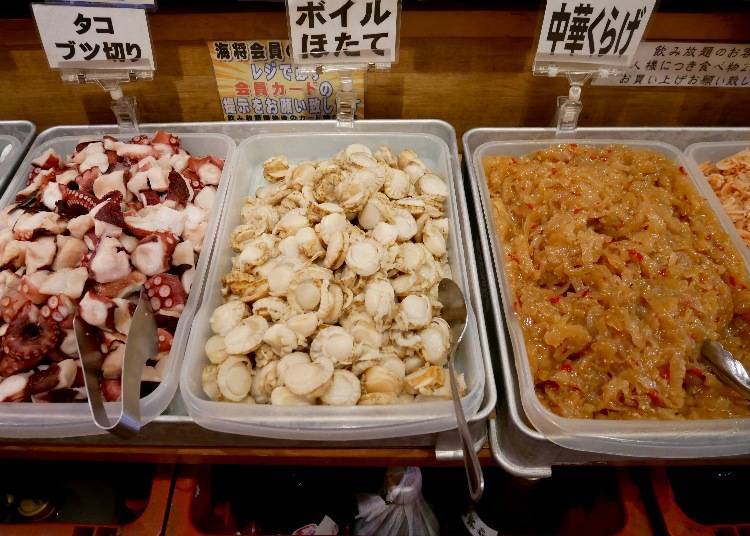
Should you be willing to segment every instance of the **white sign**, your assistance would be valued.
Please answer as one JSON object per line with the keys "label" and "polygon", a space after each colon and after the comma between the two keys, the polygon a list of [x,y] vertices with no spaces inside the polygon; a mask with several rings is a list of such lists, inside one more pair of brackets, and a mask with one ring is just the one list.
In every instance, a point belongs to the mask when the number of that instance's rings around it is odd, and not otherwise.
{"label": "white sign", "polygon": [[570,63],[581,63],[611,66],[626,66],[630,64],[647,25],[654,8],[655,0],[588,0],[580,2],[557,0],[547,0],[536,56],[537,61],[553,62],[561,64]]}
{"label": "white sign", "polygon": [[150,39],[145,11],[130,8],[82,7],[33,4],[33,11],[50,67],[55,69],[110,70],[154,70],[154,65]]}
{"label": "white sign", "polygon": [[653,42],[642,42],[637,51],[633,65],[626,71],[616,76],[594,80],[593,85],[622,86],[695,87],[729,87],[750,89],[750,43],[733,43]]}
{"label": "white sign", "polygon": [[398,22],[400,14],[400,0],[287,0],[287,13],[289,21],[293,59],[296,63],[305,65],[330,64],[395,63],[397,58],[398,34]]}

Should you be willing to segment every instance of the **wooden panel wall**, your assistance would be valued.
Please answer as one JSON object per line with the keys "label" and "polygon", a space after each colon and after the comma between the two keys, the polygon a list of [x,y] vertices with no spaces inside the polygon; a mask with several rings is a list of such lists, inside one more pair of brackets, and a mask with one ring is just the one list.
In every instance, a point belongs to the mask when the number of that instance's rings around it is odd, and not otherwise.
{"label": "wooden panel wall", "polygon": [[[556,95],[568,92],[564,81],[532,77],[530,70],[540,11],[409,11],[403,14],[400,62],[391,72],[368,74],[366,112],[368,118],[439,118],[454,124],[459,136],[468,128],[479,126],[546,126],[552,121]],[[214,40],[283,38],[287,31],[283,12],[257,13],[178,14],[156,13],[149,16],[158,68],[154,82],[130,84],[126,92],[138,96],[142,121],[209,121],[222,119],[212,68],[205,41]],[[112,122],[108,97],[96,87],[65,85],[48,67],[32,20],[5,20],[0,23],[0,119],[30,119],[41,129],[58,124],[89,124]],[[582,124],[590,126],[607,125],[750,125],[750,91],[741,89],[585,88]],[[646,38],[658,40],[750,41],[750,12],[724,13],[719,14],[655,13]]]}

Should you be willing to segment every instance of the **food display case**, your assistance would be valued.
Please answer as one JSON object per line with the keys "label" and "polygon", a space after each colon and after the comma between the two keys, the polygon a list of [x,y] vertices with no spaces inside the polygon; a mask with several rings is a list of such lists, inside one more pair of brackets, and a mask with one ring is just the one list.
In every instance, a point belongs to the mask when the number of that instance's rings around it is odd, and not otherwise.
{"label": "food display case", "polygon": [[[633,456],[587,452],[589,445],[582,443],[577,445],[577,450],[562,447],[551,441],[530,423],[523,408],[515,362],[512,357],[512,346],[505,326],[506,318],[498,312],[503,310],[502,299],[498,278],[499,269],[493,244],[494,226],[487,202],[476,156],[481,148],[501,147],[503,143],[512,145],[521,137],[527,140],[550,140],[556,133],[551,129],[502,129],[482,128],[465,133],[463,140],[465,155],[475,155],[467,160],[467,169],[474,203],[483,213],[484,222],[479,223],[479,236],[481,241],[485,272],[488,276],[488,293],[493,304],[494,318],[494,331],[492,339],[496,346],[496,353],[502,361],[501,371],[506,404],[500,410],[497,418],[490,423],[490,439],[496,460],[512,473],[532,478],[550,476],[553,466],[586,463],[600,463],[605,462],[638,464],[645,460],[665,462],[685,457],[676,452],[663,452],[657,455],[645,453],[639,450],[642,446],[637,440],[631,445],[636,449]],[[567,138],[561,141],[574,142],[578,138],[585,140],[637,140],[641,143],[666,142],[684,151],[699,140],[721,146],[720,140],[730,139],[740,146],[746,139],[750,143],[750,129],[731,129],[581,128],[574,139]],[[734,444],[737,451],[723,454],[711,446],[707,447],[703,457],[697,455],[706,463],[726,463],[726,456],[742,456],[746,444],[739,439]],[[673,154],[675,158],[695,168],[688,151],[684,154]],[[704,179],[693,172],[693,179],[705,193],[708,186]],[[619,442],[620,448],[627,449],[628,441]],[[716,438],[712,435],[708,442],[713,443]],[[728,157],[731,149],[721,154]],[[699,158],[715,156],[706,154]],[[617,442],[617,434],[611,437]],[[591,450],[597,450],[593,444]]]}
{"label": "food display case", "polygon": [[[420,466],[424,493],[445,533],[493,534],[482,520],[510,533],[681,534],[747,530],[745,517],[714,504],[703,510],[688,489],[692,466],[707,485],[742,489],[750,447],[750,408],[732,389],[750,377],[736,366],[734,385],[710,359],[693,368],[704,342],[730,334],[741,344],[750,329],[750,24],[750,11],[742,0],[706,4],[668,0],[637,7],[546,2],[468,5],[450,0],[368,2],[358,26],[388,24],[386,34],[300,33],[286,10],[304,12],[296,26],[347,22],[363,2],[345,2],[335,13],[318,13],[336,2],[118,2],[116,7],[75,0],[37,10],[119,10],[115,19],[78,15],[67,38],[50,35],[56,21],[35,22],[30,2],[0,15],[0,115],[33,121],[0,121],[0,402],[0,457],[7,463],[73,464],[73,472],[99,467],[120,478],[126,463],[137,463],[141,484],[124,516],[76,521],[73,532],[226,534],[295,530],[333,500],[340,534],[357,532],[356,493],[377,494],[391,508],[385,468]],[[564,334],[544,332],[521,314],[509,247],[496,229],[507,208],[489,182],[485,160],[504,156],[513,164],[547,148],[549,177],[527,169],[527,184],[551,179],[565,145],[593,151],[624,145],[657,159],[654,184],[681,199],[648,222],[674,233],[698,233],[682,201],[716,224],[700,241],[732,247],[738,253],[708,254],[723,293],[708,313],[686,299],[675,306],[695,312],[698,337],[644,363],[635,352],[621,358],[636,372],[606,393],[618,415],[569,380],[585,412],[565,416],[550,405],[546,391],[563,385],[538,375],[539,363],[573,377],[578,358],[592,346],[592,314],[575,326],[580,345],[570,351]],[[558,294],[539,283],[538,315],[577,314],[564,300],[575,283],[566,281]],[[0,526],[24,535],[30,526],[65,534],[70,526],[17,517],[23,506],[15,505]],[[140,341],[145,372],[122,379],[127,339]],[[688,392],[697,398],[719,392],[708,411],[725,418],[705,419],[698,408],[661,395]],[[466,301],[463,333],[460,306],[439,298],[442,278],[453,279]],[[588,386],[607,384],[616,351],[599,346],[601,362]],[[640,270],[643,254],[624,245],[611,270]],[[102,64],[96,64],[96,33],[116,33],[129,18],[124,43],[101,42]],[[304,489],[317,499],[284,519],[283,500],[301,502]],[[307,52],[308,37],[323,45],[340,47],[319,57]],[[597,235],[601,222],[582,217],[578,224]],[[374,38],[360,64],[352,48]],[[675,252],[669,262],[689,264],[687,248]],[[523,209],[526,191],[504,194]],[[551,516],[535,516],[539,504],[552,504]],[[65,269],[52,288],[37,284]],[[75,260],[57,258],[63,248],[75,249]],[[148,60],[119,57],[120,46]],[[560,217],[561,206],[530,230]],[[477,472],[486,469],[484,500]],[[613,330],[635,340],[635,328]],[[572,241],[568,226],[555,239]],[[378,50],[378,38],[395,49]],[[638,302],[633,317],[649,309]],[[301,34],[305,52],[294,49]]]}
{"label": "food display case", "polygon": [[[206,247],[196,266],[193,291],[186,303],[176,327],[170,353],[169,366],[165,368],[162,380],[152,392],[143,398],[141,411],[144,424],[161,415],[170,403],[177,390],[182,359],[187,343],[191,322],[199,300],[206,271],[210,263],[211,248],[218,225],[226,192],[230,185],[229,166],[226,166],[222,175],[214,207],[208,221],[204,240]],[[87,404],[69,402],[55,404],[50,407],[42,408],[35,404],[6,405],[2,410],[0,433],[3,437],[65,437],[89,435],[99,432],[93,421]],[[70,135],[47,135],[43,133],[36,139],[0,201],[0,205],[7,207],[15,201],[17,194],[25,188],[32,161],[52,151],[59,155],[70,155],[80,141],[88,136],[100,136],[117,131],[114,129],[95,134],[96,128]],[[235,145],[232,139],[226,135],[213,133],[186,133],[181,137],[184,149],[196,155],[211,154],[231,162]],[[109,407],[108,412],[112,415],[116,414],[116,408]]]}
{"label": "food display case", "polygon": [[[328,134],[337,147],[348,139],[360,142],[406,144],[418,135],[426,136],[435,152],[430,157],[452,181],[452,216],[455,220],[455,246],[464,248],[464,256],[456,255],[452,260],[470,299],[475,318],[485,318],[477,272],[473,260],[475,256],[466,206],[466,193],[462,187],[455,131],[442,121],[381,121],[358,121],[353,129],[341,130],[334,121],[316,122],[278,122],[167,124],[142,125],[143,132],[165,130],[189,140],[202,136],[226,144],[225,139],[230,138],[241,144],[254,136],[265,135],[314,140]],[[78,404],[74,409],[78,411],[78,418],[60,415],[60,429],[52,429],[49,423],[24,430],[25,419],[9,417],[5,429],[10,430],[0,442],[7,444],[34,443],[45,449],[55,445],[88,445],[93,448],[103,444],[139,444],[151,446],[181,445],[197,448],[211,446],[279,447],[285,445],[309,445],[336,447],[323,432],[316,434],[309,443],[275,441],[257,433],[245,438],[221,433],[234,430],[231,421],[223,421],[221,414],[212,417],[216,423],[205,427],[222,430],[218,432],[197,429],[178,390],[165,413],[152,415],[144,398],[141,403],[144,417],[153,416],[153,423],[146,426],[136,438],[125,441],[110,437],[87,436],[98,431],[86,416],[88,407]],[[451,412],[426,422],[418,415],[405,415],[399,422],[382,420],[379,432],[358,438],[355,432],[346,437],[347,446],[393,447],[428,446],[439,459],[461,459],[461,450],[453,433],[444,431],[451,428]],[[467,376],[470,393],[464,402],[477,449],[481,448],[486,438],[486,422],[497,401],[487,337],[484,324],[477,321],[472,342],[473,348],[458,365]],[[115,125],[81,127],[73,126],[52,128],[39,134],[25,161],[26,165],[55,140],[100,137],[117,130]],[[231,175],[222,186],[231,190],[228,201],[236,203],[248,189],[246,182],[234,182]],[[220,277],[221,264],[216,261],[221,245],[217,242],[201,256],[201,263],[216,264],[214,271]],[[191,365],[200,367],[201,345],[186,350]],[[242,177],[248,168],[240,154],[231,164],[239,167],[238,176]],[[304,434],[281,434],[286,440],[305,439]],[[198,146],[203,150],[217,152],[219,147]],[[332,417],[331,426],[337,426],[342,417]],[[17,411],[33,412],[35,404]],[[163,385],[158,389],[175,388],[176,384]],[[207,277],[203,273],[203,279],[195,281],[202,285]],[[245,418],[246,426],[252,427],[252,421]],[[227,146],[225,152],[231,154],[233,147]],[[46,419],[44,411],[36,419]],[[159,408],[165,398],[159,397]],[[407,141],[396,142],[401,136]],[[72,438],[60,439],[61,434]],[[199,333],[193,325],[192,333]],[[12,436],[27,438],[22,441]],[[272,433],[267,437],[280,437]],[[158,395],[158,390],[148,396]]]}

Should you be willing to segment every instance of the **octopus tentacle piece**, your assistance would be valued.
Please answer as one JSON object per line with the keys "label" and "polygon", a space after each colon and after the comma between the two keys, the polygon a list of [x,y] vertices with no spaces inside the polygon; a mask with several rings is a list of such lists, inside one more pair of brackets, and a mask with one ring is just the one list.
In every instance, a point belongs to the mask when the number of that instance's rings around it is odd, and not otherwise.
{"label": "octopus tentacle piece", "polygon": [[94,195],[79,188],[72,185],[78,183],[70,183],[61,187],[62,197],[62,202],[61,213],[66,216],[71,217],[79,216],[87,213],[97,205],[98,201]]}
{"label": "octopus tentacle piece", "polygon": [[8,356],[23,361],[38,361],[54,348],[59,339],[60,327],[52,319],[43,317],[38,308],[32,304],[26,304],[9,324],[8,329],[3,339],[3,352]]}
{"label": "octopus tentacle piece", "polygon": [[184,307],[186,300],[186,295],[179,278],[172,274],[166,273],[162,273],[152,277],[146,281],[145,286],[152,308],[155,312],[164,310],[181,312]]}
{"label": "octopus tentacle piece", "polygon": [[52,295],[42,307],[40,312],[43,317],[50,319],[59,325],[63,329],[68,329],[72,328],[73,322],[73,315],[76,309],[71,299],[65,295]]}
{"label": "octopus tentacle piece", "polygon": [[169,232],[156,232],[141,240],[131,255],[131,261],[134,267],[143,273],[147,276],[153,276],[159,274],[168,270],[171,264],[172,255],[178,242],[178,238],[173,234]]}

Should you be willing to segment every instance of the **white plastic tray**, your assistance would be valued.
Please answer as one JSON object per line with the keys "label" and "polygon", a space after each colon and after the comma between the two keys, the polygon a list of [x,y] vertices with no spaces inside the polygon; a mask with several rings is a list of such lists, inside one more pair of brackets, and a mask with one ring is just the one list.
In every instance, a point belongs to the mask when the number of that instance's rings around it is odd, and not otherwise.
{"label": "white plastic tray", "polygon": [[[202,252],[198,260],[193,286],[175,332],[169,362],[160,385],[151,393],[141,400],[141,421],[144,425],[159,415],[167,408],[179,385],[179,371],[193,320],[203,288],[221,213],[231,178],[230,172],[235,143],[231,138],[223,134],[206,133],[202,134],[180,134],[183,149],[196,156],[212,155],[224,159],[225,163],[215,205],[209,220]],[[44,404],[22,403],[0,403],[0,437],[70,437],[103,433],[93,423],[88,404],[84,403],[64,403]],[[81,140],[81,136],[67,136],[53,139],[40,145],[26,157],[0,200],[0,207],[4,207],[14,202],[16,193],[25,187],[31,160],[52,147],[63,159],[72,154],[77,143]],[[107,403],[106,408],[110,419],[119,414],[119,404]],[[114,138],[125,139],[132,137],[113,134]]]}
{"label": "white plastic tray", "polygon": [[[684,151],[689,169],[694,176],[702,180],[699,181],[709,190],[713,191],[700,169],[700,164],[706,161],[716,162],[746,149],[750,147],[750,141],[728,141],[726,142],[704,142],[694,143],[688,146]],[[743,247],[739,250],[745,252],[749,246],[744,241],[741,241]],[[731,221],[722,206],[721,214]]]}
{"label": "white plastic tray", "polygon": [[[181,377],[181,391],[190,415],[200,426],[217,431],[282,439],[321,440],[361,440],[407,436],[437,432],[455,428],[455,415],[450,401],[383,406],[358,406],[347,408],[322,406],[296,407],[242,404],[210,401],[203,392],[200,373],[207,362],[203,349],[205,342],[211,335],[208,319],[215,308],[221,304],[221,277],[230,270],[232,252],[228,242],[231,232],[240,222],[240,213],[245,198],[266,182],[262,176],[262,162],[273,155],[284,154],[293,162],[330,157],[350,143],[362,143],[374,149],[381,145],[387,145],[395,152],[408,148],[415,149],[427,166],[445,178],[450,187],[449,218],[452,224],[449,245],[449,260],[456,280],[468,296],[468,282],[463,245],[457,238],[462,236],[457,207],[450,155],[447,145],[436,136],[404,132],[382,133],[322,132],[318,133],[263,134],[250,137],[240,144],[233,166],[233,180],[218,233],[214,259],[208,276],[203,303],[196,316]],[[457,357],[457,366],[465,375],[468,390],[462,401],[467,420],[476,413],[482,401],[485,373],[476,322],[472,317]]]}
{"label": "white plastic tray", "polygon": [[[496,232],[483,164],[484,158],[492,156],[521,156],[549,146],[565,142],[560,140],[534,140],[535,141],[488,142],[477,148],[472,162],[484,204],[486,223],[495,264],[495,272],[502,296],[504,314],[514,352],[522,405],[530,422],[548,439],[565,448],[616,455],[659,458],[686,458],[736,455],[750,453],[750,419],[671,421],[649,420],[631,421],[564,418],[549,411],[539,400],[536,394],[520,322],[512,307],[511,290],[505,268],[505,257]],[[745,259],[746,264],[750,265],[747,251],[710,187],[706,182],[689,173],[689,177],[700,195],[706,198],[722,226]],[[601,139],[592,140],[572,139],[579,145],[603,145],[618,144],[651,149],[663,154],[690,171],[683,154],[674,146],[656,141]]]}
{"label": "white plastic tray", "polygon": [[15,137],[8,135],[0,135],[0,177],[4,176],[10,172],[17,161],[20,155],[17,154],[21,144]]}
{"label": "white plastic tray", "polygon": [[36,131],[35,126],[28,121],[23,121],[16,120],[12,121],[0,121],[0,193],[2,193],[25,154],[30,145]]}

